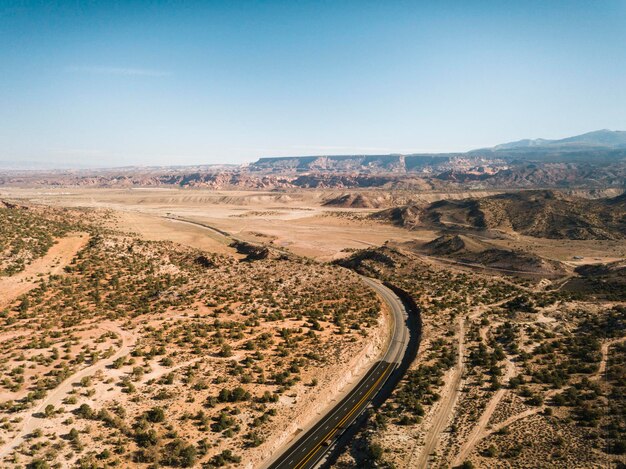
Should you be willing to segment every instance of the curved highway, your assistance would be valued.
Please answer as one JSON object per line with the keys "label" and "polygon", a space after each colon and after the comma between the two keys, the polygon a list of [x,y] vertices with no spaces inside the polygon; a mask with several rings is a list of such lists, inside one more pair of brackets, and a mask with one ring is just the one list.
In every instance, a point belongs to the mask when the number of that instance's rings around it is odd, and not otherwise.
{"label": "curved highway", "polygon": [[[393,324],[391,338],[387,350],[382,359],[374,364],[356,386],[328,413],[317,422],[312,428],[299,438],[281,455],[268,465],[268,469],[307,469],[315,467],[333,450],[345,443],[341,437],[373,401],[380,403],[389,395],[415,356],[419,340],[419,335],[412,334],[411,327],[413,319],[418,321],[417,327],[420,328],[419,318],[409,317],[408,310],[416,308],[412,300],[405,298],[406,304],[389,288],[378,281],[361,275],[364,283],[378,293],[389,308]],[[170,215],[165,218],[180,222],[192,224],[210,230],[231,240],[239,240],[231,234],[203,223]],[[354,429],[350,429],[344,440],[348,438]],[[401,296],[406,296],[400,291]]]}
{"label": "curved highway", "polygon": [[409,324],[409,318],[406,307],[393,291],[378,281],[362,276],[363,281],[370,287],[377,291],[390,308],[393,324],[393,330],[388,349],[382,359],[374,364],[362,379],[347,396],[306,433],[297,440],[293,445],[268,467],[272,469],[307,469],[315,467],[336,445],[341,436],[355,421],[375,398],[387,391],[390,378],[402,363],[408,349],[410,337]]}

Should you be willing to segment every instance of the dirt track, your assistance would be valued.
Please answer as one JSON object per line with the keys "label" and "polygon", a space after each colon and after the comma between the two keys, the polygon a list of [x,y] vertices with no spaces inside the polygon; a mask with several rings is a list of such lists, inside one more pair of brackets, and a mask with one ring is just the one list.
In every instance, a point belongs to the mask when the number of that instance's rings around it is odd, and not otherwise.
{"label": "dirt track", "polygon": [[[103,323],[100,327],[105,330],[116,333],[121,338],[122,344],[116,353],[107,359],[99,361],[75,373],[62,382],[58,387],[53,390],[37,405],[33,408],[28,410],[21,423],[21,428],[15,437],[0,448],[0,460],[6,456],[23,441],[31,433],[37,428],[41,426],[44,421],[38,416],[45,410],[46,406],[51,405],[58,407],[73,388],[73,384],[80,381],[83,377],[90,376],[99,371],[105,369],[118,358],[129,354],[133,347],[135,341],[132,334],[123,330],[117,325],[113,323]],[[50,418],[45,420],[50,423]]]}
{"label": "dirt track", "polygon": [[[476,444],[487,435],[488,424],[496,408],[504,396],[509,390],[503,387],[496,391],[488,403],[484,411],[481,415],[478,421],[465,441],[454,461],[452,465],[458,465],[462,463],[472,451]],[[505,366],[506,370],[502,380],[505,385],[516,373],[516,368],[514,363],[507,356]]]}
{"label": "dirt track", "polygon": [[434,418],[426,435],[424,446],[419,454],[416,467],[423,468],[428,467],[428,461],[430,456],[436,449],[439,442],[439,437],[446,427],[451,417],[460,393],[464,367],[464,363],[463,359],[464,355],[465,319],[461,318],[459,322],[459,335],[457,364],[448,380],[442,393],[443,398],[439,401]]}
{"label": "dirt track", "polygon": [[615,339],[609,340],[602,344],[601,349],[602,356],[600,364],[596,375],[597,379],[601,379],[606,371],[606,365],[608,357],[609,348],[613,345],[624,341],[624,338],[619,338]]}
{"label": "dirt track", "polygon": [[[433,420],[426,431],[424,444],[417,457],[417,467],[428,467],[430,455],[436,450],[440,440],[440,436],[453,416],[455,407],[460,394],[464,368],[465,323],[466,319],[462,318],[459,320],[458,351],[457,364],[448,378],[441,393],[443,397],[435,408]],[[506,298],[494,303],[475,307],[468,317],[471,321],[477,319],[482,313],[490,308],[500,306],[512,298]],[[484,425],[486,425],[497,404],[502,399],[500,394],[490,411],[490,406],[487,407]],[[515,369],[513,364],[507,359],[507,368],[505,380],[513,376]],[[413,467],[413,452],[408,461],[408,466]],[[484,427],[478,427],[481,434],[479,439],[483,438]],[[485,339],[482,329],[481,336]],[[475,445],[476,440],[471,446]]]}

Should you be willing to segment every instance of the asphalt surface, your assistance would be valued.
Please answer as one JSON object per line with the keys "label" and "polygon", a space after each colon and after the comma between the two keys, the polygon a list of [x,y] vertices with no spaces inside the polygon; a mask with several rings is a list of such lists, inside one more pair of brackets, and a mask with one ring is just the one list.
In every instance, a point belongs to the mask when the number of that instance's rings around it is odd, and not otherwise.
{"label": "asphalt surface", "polygon": [[[419,335],[411,334],[410,322],[407,307],[393,291],[378,281],[367,277],[361,276],[365,284],[379,293],[389,308],[393,321],[393,331],[387,351],[381,360],[375,363],[356,386],[336,406],[308,431],[297,439],[291,447],[269,465],[267,469],[307,469],[316,467],[332,450],[337,450],[350,437],[354,430],[351,426],[363,413],[368,406],[374,402],[380,403],[389,395],[414,357],[418,347],[415,341],[419,342]],[[233,240],[238,240],[231,234],[205,224],[176,217],[165,217],[181,222],[197,225]]]}
{"label": "asphalt surface", "polygon": [[393,330],[388,349],[382,359],[374,364],[362,379],[347,396],[306,433],[299,438],[294,444],[269,466],[269,469],[307,469],[315,467],[336,444],[340,437],[355,421],[378,395],[382,393],[388,380],[400,366],[407,351],[409,340],[408,316],[407,311],[403,303],[390,289],[373,279],[362,277],[363,281],[370,287],[377,291],[388,305],[392,314],[393,322]]}

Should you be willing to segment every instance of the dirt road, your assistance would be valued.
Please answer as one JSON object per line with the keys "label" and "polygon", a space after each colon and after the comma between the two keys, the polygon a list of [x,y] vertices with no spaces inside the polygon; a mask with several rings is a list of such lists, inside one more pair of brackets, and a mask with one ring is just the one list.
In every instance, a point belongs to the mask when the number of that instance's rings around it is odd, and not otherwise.
{"label": "dirt road", "polygon": [[0,447],[0,459],[4,458],[14,449],[22,443],[28,435],[43,424],[45,420],[42,419],[38,416],[45,410],[46,406],[51,405],[58,407],[73,388],[74,383],[78,382],[84,377],[90,376],[99,371],[104,370],[118,358],[122,357],[130,353],[135,343],[135,339],[132,333],[123,330],[117,325],[113,323],[107,322],[100,325],[102,329],[115,333],[121,338],[122,344],[117,352],[107,359],[101,360],[75,373],[62,382],[58,387],[53,390],[38,404],[33,408],[21,415],[23,419],[20,423],[21,427],[13,439]]}
{"label": "dirt road", "polygon": [[434,418],[426,435],[424,446],[417,459],[416,467],[423,468],[428,467],[430,455],[436,450],[439,441],[439,437],[446,427],[451,417],[460,393],[464,367],[464,363],[463,359],[464,355],[465,319],[461,318],[459,321],[458,346],[458,352],[457,363],[442,393],[443,397],[439,402],[436,410]]}
{"label": "dirt road", "polygon": [[618,338],[614,339],[608,340],[602,344],[601,349],[602,358],[596,375],[597,379],[601,379],[603,377],[606,370],[606,366],[608,358],[608,353],[611,346],[624,341],[624,338]]}
{"label": "dirt road", "polygon": [[[462,464],[478,442],[484,438],[487,434],[488,424],[496,408],[504,396],[509,390],[504,387],[500,387],[493,395],[470,434],[465,441],[453,463],[454,466]],[[516,373],[516,367],[507,355],[505,366],[505,373],[503,377],[503,384],[506,384]]]}
{"label": "dirt road", "polygon": [[[451,375],[447,380],[442,393],[442,399],[438,402],[433,419],[426,433],[424,446],[421,450],[417,458],[416,466],[412,465],[414,461],[414,457],[412,452],[407,463],[409,467],[428,467],[430,455],[435,451],[439,442],[440,436],[453,416],[454,410],[460,394],[463,374],[464,370],[465,338],[465,334],[466,318],[459,318],[458,349],[457,365],[453,370]],[[468,320],[474,320],[487,310],[494,307],[500,306],[514,297],[513,296],[493,303],[474,307],[468,316]]]}

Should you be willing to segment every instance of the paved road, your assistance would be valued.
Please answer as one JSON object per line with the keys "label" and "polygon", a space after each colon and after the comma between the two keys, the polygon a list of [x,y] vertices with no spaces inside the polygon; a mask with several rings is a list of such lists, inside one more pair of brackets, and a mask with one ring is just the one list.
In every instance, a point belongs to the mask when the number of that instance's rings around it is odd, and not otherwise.
{"label": "paved road", "polygon": [[316,466],[335,444],[344,431],[358,418],[377,395],[382,392],[388,379],[401,363],[407,351],[409,340],[408,315],[405,307],[399,298],[388,288],[373,279],[362,277],[363,281],[380,294],[391,310],[393,321],[393,332],[389,347],[382,359],[374,364],[354,389],[310,430],[296,441],[287,451],[271,464],[270,469],[308,469]]}
{"label": "paved road", "polygon": [[187,219],[173,215],[169,215],[162,218],[172,221],[193,225],[206,229],[222,237],[229,242],[236,242],[245,243],[254,246],[259,246],[266,247],[284,254],[289,255],[293,254],[289,250],[278,245],[265,243],[261,243],[254,241],[248,241],[238,237],[230,233],[205,223],[200,222]]}
{"label": "paved road", "polygon": [[[268,469],[307,469],[315,467],[334,447],[346,429],[352,425],[374,399],[378,398],[382,400],[389,394],[412,358],[410,354],[417,351],[417,344],[413,344],[413,350],[409,350],[409,345],[417,336],[411,337],[409,326],[409,319],[406,307],[394,292],[376,280],[361,276],[364,283],[379,293],[391,311],[393,323],[392,336],[387,351],[381,360],[375,363],[352,391],[311,429],[302,436],[284,453],[277,459],[271,463]],[[177,221],[197,225],[233,240],[238,240],[235,236],[206,224],[173,216],[167,218]]]}

